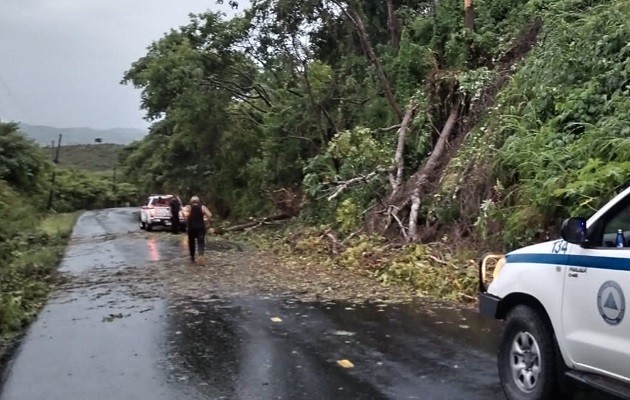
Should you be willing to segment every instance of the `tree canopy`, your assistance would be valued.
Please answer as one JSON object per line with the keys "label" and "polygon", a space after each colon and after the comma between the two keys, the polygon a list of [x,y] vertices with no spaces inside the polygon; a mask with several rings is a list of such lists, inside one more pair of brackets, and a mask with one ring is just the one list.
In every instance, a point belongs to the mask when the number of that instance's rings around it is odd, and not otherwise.
{"label": "tree canopy", "polygon": [[[272,212],[279,204],[277,192],[289,193],[300,198],[301,217],[327,224],[348,233],[363,226],[378,233],[400,235],[410,240],[427,240],[455,222],[465,224],[464,234],[487,232],[490,208],[506,210],[516,205],[539,216],[542,225],[549,224],[563,212],[581,209],[570,205],[603,190],[608,193],[625,183],[623,153],[628,130],[621,114],[629,109],[623,94],[625,87],[628,6],[621,1],[566,0],[513,2],[505,0],[474,0],[474,21],[467,21],[462,1],[390,0],[383,2],[352,0],[256,0],[239,16],[229,19],[218,13],[208,12],[191,16],[189,23],[158,38],[124,75],[123,81],[142,90],[142,106],[152,124],[149,136],[127,149],[123,160],[128,176],[145,191],[168,190],[201,195],[223,216],[243,217]],[[589,148],[588,139],[608,150],[591,160],[585,155],[580,162],[570,155]],[[561,143],[564,153],[533,157],[528,154],[550,144]],[[612,184],[608,186],[585,184],[596,171]],[[528,233],[514,225],[514,237],[532,239],[540,229]],[[615,141],[600,138],[611,129],[618,133]],[[536,191],[543,183],[547,194]]]}

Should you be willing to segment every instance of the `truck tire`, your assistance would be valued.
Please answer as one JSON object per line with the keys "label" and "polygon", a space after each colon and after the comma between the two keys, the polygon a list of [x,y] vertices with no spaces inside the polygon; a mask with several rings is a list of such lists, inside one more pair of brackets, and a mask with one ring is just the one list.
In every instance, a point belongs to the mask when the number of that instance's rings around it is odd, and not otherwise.
{"label": "truck tire", "polygon": [[150,232],[151,231],[153,230],[153,224],[149,223],[147,223],[146,226],[146,230]]}
{"label": "truck tire", "polygon": [[498,354],[498,363],[499,375],[504,392],[509,400],[549,400],[562,398],[559,388],[556,346],[552,330],[547,321],[541,313],[533,308],[525,305],[518,305],[511,310],[506,318]]}

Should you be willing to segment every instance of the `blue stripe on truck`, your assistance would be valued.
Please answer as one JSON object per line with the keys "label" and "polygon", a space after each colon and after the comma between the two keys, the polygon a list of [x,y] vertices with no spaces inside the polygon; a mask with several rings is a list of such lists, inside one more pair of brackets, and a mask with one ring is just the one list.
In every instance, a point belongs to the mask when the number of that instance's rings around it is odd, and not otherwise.
{"label": "blue stripe on truck", "polygon": [[508,263],[522,263],[545,264],[561,265],[590,268],[626,271],[630,271],[630,259],[626,258],[609,257],[559,254],[521,253],[516,254],[509,254],[505,256]]}

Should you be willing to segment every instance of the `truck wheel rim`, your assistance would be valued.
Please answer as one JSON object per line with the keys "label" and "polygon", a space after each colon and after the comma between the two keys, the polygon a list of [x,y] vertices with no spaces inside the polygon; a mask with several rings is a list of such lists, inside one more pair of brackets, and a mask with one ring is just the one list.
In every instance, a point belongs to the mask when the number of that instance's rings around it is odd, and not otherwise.
{"label": "truck wheel rim", "polygon": [[510,353],[510,364],[514,381],[518,388],[522,391],[528,393],[532,392],[537,385],[542,367],[541,364],[541,355],[539,346],[534,336],[527,332],[520,332],[515,336]]}

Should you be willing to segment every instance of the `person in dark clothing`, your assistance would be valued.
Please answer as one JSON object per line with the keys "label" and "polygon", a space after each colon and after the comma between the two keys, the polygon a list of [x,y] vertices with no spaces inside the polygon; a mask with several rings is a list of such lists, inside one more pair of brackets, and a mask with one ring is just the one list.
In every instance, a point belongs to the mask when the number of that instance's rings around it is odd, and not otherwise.
{"label": "person in dark clothing", "polygon": [[196,250],[199,257],[200,264],[204,263],[205,240],[206,230],[206,220],[209,220],[212,216],[207,207],[202,204],[197,196],[193,196],[190,201],[190,204],[184,208],[184,215],[187,221],[188,242],[191,262],[195,262]]}
{"label": "person in dark clothing", "polygon": [[180,234],[180,224],[179,213],[181,209],[181,204],[179,200],[175,195],[170,200],[169,204],[171,215],[171,226],[173,234]]}

